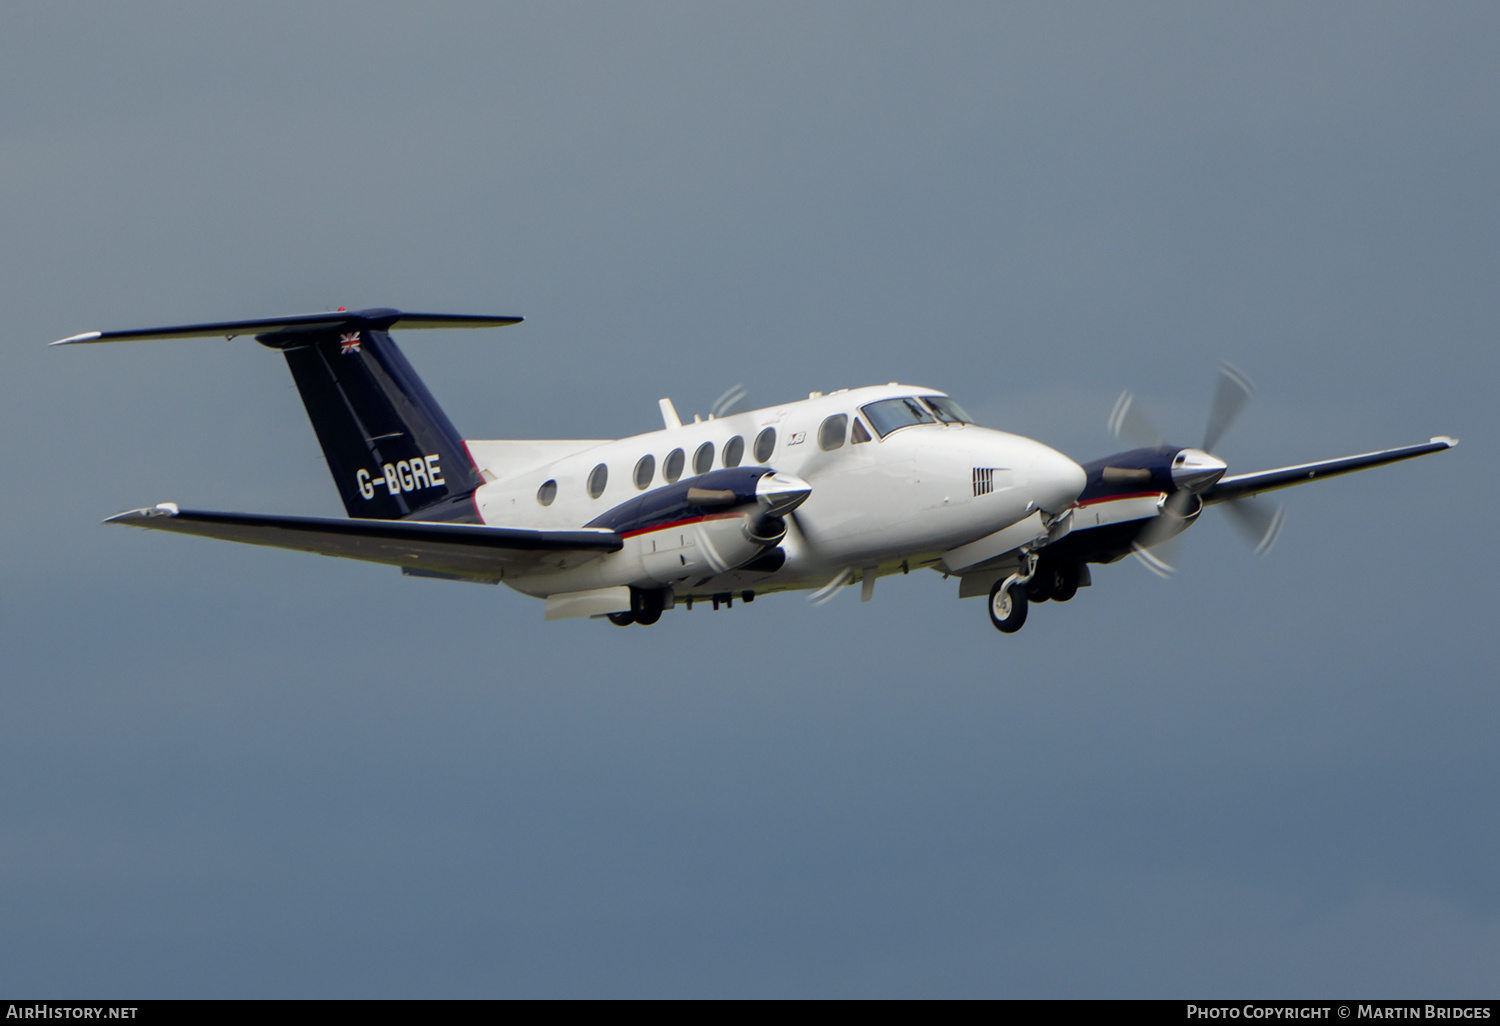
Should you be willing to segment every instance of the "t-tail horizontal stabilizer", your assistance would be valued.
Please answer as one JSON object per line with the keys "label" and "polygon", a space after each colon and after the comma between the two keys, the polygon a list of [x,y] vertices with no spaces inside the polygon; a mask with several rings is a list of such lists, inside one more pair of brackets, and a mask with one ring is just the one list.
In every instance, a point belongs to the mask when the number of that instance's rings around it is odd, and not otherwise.
{"label": "t-tail horizontal stabilizer", "polygon": [[524,318],[512,316],[460,315],[404,312],[384,307],[357,311],[339,311],[285,316],[276,318],[215,322],[121,331],[97,331],[82,333],[49,344],[56,345],[136,340],[218,337],[231,338],[280,332],[312,332],[355,328],[386,331],[394,329],[436,329],[501,327],[520,323]]}

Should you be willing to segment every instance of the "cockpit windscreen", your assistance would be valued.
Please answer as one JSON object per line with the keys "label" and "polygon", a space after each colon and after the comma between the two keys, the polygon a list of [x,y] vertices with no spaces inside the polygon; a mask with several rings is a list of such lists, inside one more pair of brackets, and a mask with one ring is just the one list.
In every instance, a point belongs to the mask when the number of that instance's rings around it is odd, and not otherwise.
{"label": "cockpit windscreen", "polygon": [[973,419],[953,399],[943,396],[930,395],[920,397],[932,409],[939,419],[946,423],[974,423]]}
{"label": "cockpit windscreen", "polygon": [[897,398],[874,402],[860,408],[876,431],[882,438],[896,430],[918,424],[935,422],[932,414],[915,398]]}

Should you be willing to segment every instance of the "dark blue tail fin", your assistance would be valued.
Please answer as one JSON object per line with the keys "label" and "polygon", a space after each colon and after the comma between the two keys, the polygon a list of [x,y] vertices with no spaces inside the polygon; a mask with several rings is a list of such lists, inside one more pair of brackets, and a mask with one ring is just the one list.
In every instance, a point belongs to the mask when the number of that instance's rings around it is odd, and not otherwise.
{"label": "dark blue tail fin", "polygon": [[478,521],[470,497],[482,482],[461,437],[388,334],[391,327],[414,328],[494,327],[517,323],[521,318],[408,313],[382,308],[257,320],[188,325],[132,331],[92,332],[65,339],[61,343],[100,342],[132,339],[254,335],[263,345],[283,351],[349,516],[358,518]]}

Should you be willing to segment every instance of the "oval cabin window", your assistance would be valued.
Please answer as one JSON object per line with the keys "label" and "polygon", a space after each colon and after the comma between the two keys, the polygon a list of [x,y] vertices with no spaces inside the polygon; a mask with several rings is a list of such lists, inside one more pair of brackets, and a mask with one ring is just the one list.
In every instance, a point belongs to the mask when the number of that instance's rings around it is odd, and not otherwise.
{"label": "oval cabin window", "polygon": [[754,446],[754,456],[757,462],[763,464],[769,460],[774,450],[776,439],[776,431],[774,427],[766,427],[757,435]]}
{"label": "oval cabin window", "polygon": [[651,484],[655,470],[655,460],[653,455],[647,454],[640,459],[635,468],[634,475],[634,483],[638,490],[644,490]]}
{"label": "oval cabin window", "polygon": [[837,414],[825,419],[819,430],[819,445],[824,451],[831,451],[844,446],[848,419],[847,414]]}
{"label": "oval cabin window", "polygon": [[724,447],[722,459],[724,468],[734,468],[739,466],[743,458],[745,445],[743,437],[737,435],[730,439]]}
{"label": "oval cabin window", "polygon": [[713,442],[705,442],[695,452],[693,464],[695,474],[701,475],[708,472],[712,467],[715,448]]}
{"label": "oval cabin window", "polygon": [[606,464],[602,463],[594,468],[588,479],[588,490],[591,497],[597,500],[603,493],[608,481],[608,469]]}
{"label": "oval cabin window", "polygon": [[548,480],[541,485],[537,494],[537,501],[542,506],[550,506],[556,498],[557,490],[557,484],[556,480]]}
{"label": "oval cabin window", "polygon": [[666,483],[671,484],[676,482],[681,476],[685,462],[685,455],[682,449],[678,448],[672,450],[663,461],[663,477]]}

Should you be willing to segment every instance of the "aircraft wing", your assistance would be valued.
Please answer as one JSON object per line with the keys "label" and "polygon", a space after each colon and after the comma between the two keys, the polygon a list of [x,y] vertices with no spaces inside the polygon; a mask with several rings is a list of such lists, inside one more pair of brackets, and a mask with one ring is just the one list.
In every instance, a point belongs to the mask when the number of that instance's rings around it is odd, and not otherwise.
{"label": "aircraft wing", "polygon": [[1458,440],[1444,436],[1436,436],[1427,443],[1365,454],[1222,478],[1202,494],[1203,503],[1210,504],[1248,497],[1261,493],[1411,458],[1453,447]]}
{"label": "aircraft wing", "polygon": [[493,581],[547,565],[553,568],[580,563],[620,549],[623,543],[618,533],[606,529],[538,530],[427,522],[360,519],[336,519],[185,510],[167,502],[153,508],[128,511],[104,521],[142,527],[399,566],[409,574]]}

